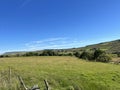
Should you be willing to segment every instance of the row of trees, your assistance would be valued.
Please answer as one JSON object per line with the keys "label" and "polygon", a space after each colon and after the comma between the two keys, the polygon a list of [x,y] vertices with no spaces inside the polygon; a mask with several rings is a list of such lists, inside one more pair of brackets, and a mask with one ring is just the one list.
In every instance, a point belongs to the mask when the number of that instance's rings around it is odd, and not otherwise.
{"label": "row of trees", "polygon": [[104,51],[99,49],[95,49],[95,50],[91,52],[92,51],[83,51],[82,53],[78,52],[77,51],[74,55],[79,58],[86,60],[92,61],[105,62],[109,62],[112,58]]}
{"label": "row of trees", "polygon": [[23,54],[19,53],[21,54],[8,55],[0,55],[1,58],[6,57],[15,57],[28,56],[73,56],[73,54],[69,52],[70,53],[66,52],[59,52],[55,50],[45,50],[41,52],[27,52]]}
{"label": "row of trees", "polygon": [[[27,52],[24,54],[19,54],[13,55],[17,57],[24,56],[75,56],[82,59],[92,61],[104,62],[108,62],[112,59],[111,58],[105,51],[98,49],[94,49],[94,52],[93,50],[91,51],[86,51],[80,52],[82,51],[78,52],[73,52],[75,53],[69,52],[70,53],[66,52],[59,52],[55,50],[45,50],[41,52]],[[3,57],[13,57],[9,55],[1,55],[0,57],[2,58]]]}
{"label": "row of trees", "polygon": [[9,55],[0,55],[0,58],[7,57],[9,57]]}
{"label": "row of trees", "polygon": [[44,51],[40,53],[38,52],[28,52],[23,55],[24,56],[72,56],[72,53],[63,53],[52,50],[44,50]]}

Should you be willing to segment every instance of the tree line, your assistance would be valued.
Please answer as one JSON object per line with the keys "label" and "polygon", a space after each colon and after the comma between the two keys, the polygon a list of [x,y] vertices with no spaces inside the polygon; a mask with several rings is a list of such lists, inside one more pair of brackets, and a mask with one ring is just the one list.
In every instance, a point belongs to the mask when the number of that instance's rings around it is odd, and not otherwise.
{"label": "tree line", "polygon": [[60,51],[54,50],[44,50],[41,52],[27,52],[23,54],[19,54],[9,55],[0,55],[1,58],[6,57],[16,57],[29,56],[73,56],[73,53],[69,52]]}
{"label": "tree line", "polygon": [[41,52],[27,52],[23,54],[16,54],[12,56],[13,55],[0,55],[1,58],[6,57],[20,57],[24,56],[22,57],[35,56],[74,56],[81,59],[86,60],[92,61],[103,62],[108,62],[112,59],[111,56],[104,51],[99,49],[95,49],[91,51],[82,51],[68,52],[53,50],[44,50]]}
{"label": "tree line", "polygon": [[94,51],[88,51],[78,52],[74,53],[75,56],[81,59],[92,61],[103,62],[110,62],[108,61],[112,60],[111,56],[104,51],[99,49],[95,49]]}

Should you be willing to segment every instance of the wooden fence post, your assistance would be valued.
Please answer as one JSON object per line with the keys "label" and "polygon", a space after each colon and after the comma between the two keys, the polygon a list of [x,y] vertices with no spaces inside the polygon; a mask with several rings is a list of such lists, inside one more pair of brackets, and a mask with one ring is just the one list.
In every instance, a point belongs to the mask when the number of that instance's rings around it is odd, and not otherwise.
{"label": "wooden fence post", "polygon": [[8,78],[9,86],[9,90],[11,90],[11,67],[9,67],[8,76],[9,74]]}
{"label": "wooden fence post", "polygon": [[24,90],[28,90],[28,89],[25,84],[21,77],[19,75],[18,78],[20,82],[21,86],[23,86]]}
{"label": "wooden fence post", "polygon": [[50,90],[49,84],[48,84],[47,80],[44,80],[45,84],[47,90]]}

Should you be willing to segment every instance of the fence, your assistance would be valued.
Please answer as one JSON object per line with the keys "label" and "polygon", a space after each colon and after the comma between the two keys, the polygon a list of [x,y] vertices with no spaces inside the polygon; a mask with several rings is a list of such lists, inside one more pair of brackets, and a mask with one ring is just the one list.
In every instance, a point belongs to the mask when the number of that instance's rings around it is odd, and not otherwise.
{"label": "fence", "polygon": [[[20,75],[16,74],[16,72],[13,72],[10,66],[8,70],[1,71],[0,76],[0,90],[40,90],[40,87],[37,85],[35,85],[30,88],[29,89]],[[51,90],[48,82],[46,78],[44,81],[45,86],[45,90]]]}

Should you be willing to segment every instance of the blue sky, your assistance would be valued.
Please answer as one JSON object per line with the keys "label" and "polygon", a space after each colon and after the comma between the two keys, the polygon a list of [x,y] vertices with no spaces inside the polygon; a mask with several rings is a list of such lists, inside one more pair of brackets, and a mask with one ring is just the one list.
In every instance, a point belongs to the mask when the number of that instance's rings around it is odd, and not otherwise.
{"label": "blue sky", "polygon": [[114,40],[119,39],[120,33],[120,0],[0,0],[0,48],[0,53],[11,51],[20,51],[45,49],[49,49],[54,48],[52,49],[61,48],[68,48],[79,47],[95,43]]}

